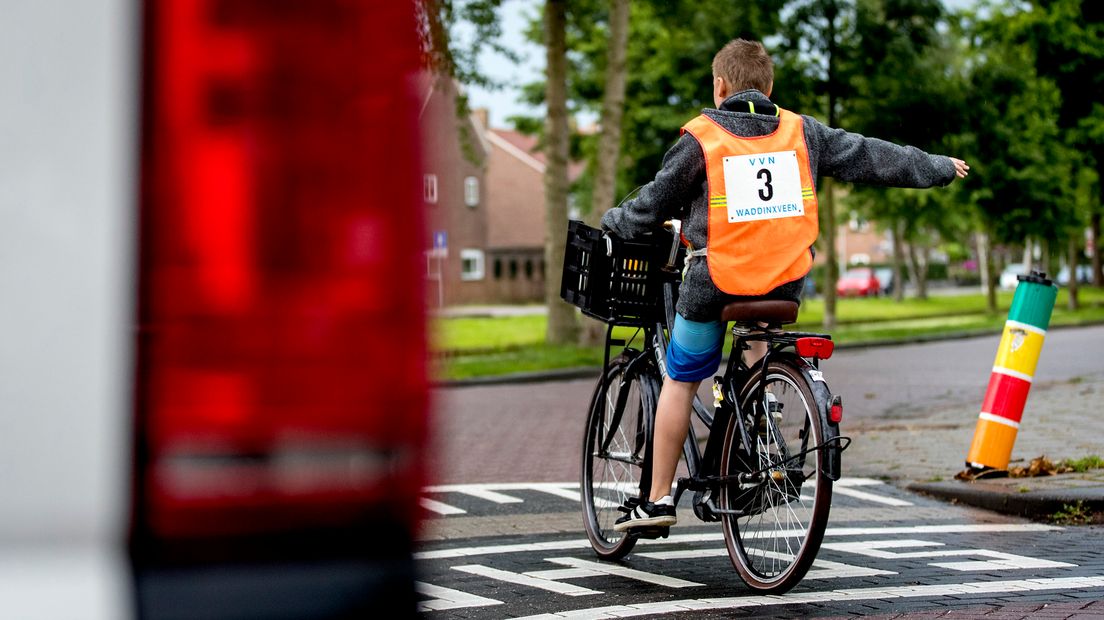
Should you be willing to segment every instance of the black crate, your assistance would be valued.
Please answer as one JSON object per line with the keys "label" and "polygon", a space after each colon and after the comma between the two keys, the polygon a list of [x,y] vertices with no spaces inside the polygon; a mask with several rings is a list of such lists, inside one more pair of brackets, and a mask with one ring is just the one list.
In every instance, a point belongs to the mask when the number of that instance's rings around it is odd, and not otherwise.
{"label": "black crate", "polygon": [[670,251],[671,238],[669,234],[658,234],[646,242],[621,240],[611,235],[607,238],[600,230],[590,227],[579,221],[573,220],[569,222],[561,284],[561,298],[580,308],[584,314],[608,323],[631,325],[645,325],[661,319],[664,313],[662,282],[678,276],[662,271]]}

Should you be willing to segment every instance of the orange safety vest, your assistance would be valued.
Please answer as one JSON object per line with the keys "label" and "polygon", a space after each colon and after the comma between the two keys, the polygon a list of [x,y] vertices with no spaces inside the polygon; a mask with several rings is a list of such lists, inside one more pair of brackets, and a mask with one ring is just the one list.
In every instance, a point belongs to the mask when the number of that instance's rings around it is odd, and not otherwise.
{"label": "orange safety vest", "polygon": [[736,136],[705,115],[700,115],[686,124],[681,130],[691,133],[701,145],[705,156],[709,200],[707,262],[712,280],[721,291],[735,295],[762,295],[781,285],[805,276],[813,266],[811,248],[818,235],[818,207],[803,129],[803,119],[798,115],[779,108],[780,125],[772,134],[754,137]]}

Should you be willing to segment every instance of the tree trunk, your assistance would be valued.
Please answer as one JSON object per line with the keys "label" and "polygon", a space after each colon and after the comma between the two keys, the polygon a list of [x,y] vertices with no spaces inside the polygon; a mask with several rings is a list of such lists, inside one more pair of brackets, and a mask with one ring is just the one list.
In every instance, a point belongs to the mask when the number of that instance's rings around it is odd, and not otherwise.
{"label": "tree trunk", "polygon": [[1030,273],[1034,268],[1033,244],[1032,239],[1029,237],[1025,239],[1024,246],[1024,255],[1022,263],[1024,264],[1025,273]]}
{"label": "tree trunk", "polygon": [[1080,246],[1079,242],[1080,230],[1070,236],[1068,247],[1068,264],[1070,276],[1068,286],[1068,310],[1075,311],[1079,309],[1078,288],[1079,284],[1077,276],[1078,272]]}
{"label": "tree trunk", "polygon": [[1091,233],[1091,243],[1090,247],[1092,266],[1092,279],[1094,286],[1100,287],[1104,286],[1104,264],[1102,264],[1100,249],[1101,219],[1101,213],[1095,210],[1091,215],[1090,221]]}
{"label": "tree trunk", "polygon": [[[600,124],[601,128],[598,140],[596,173],[588,222],[591,226],[599,227],[602,215],[614,204],[620,151],[627,72],[627,43],[629,27],[630,0],[610,0],[610,37],[607,50],[607,69]],[[584,345],[600,344],[606,332],[606,325],[596,320],[585,320],[580,342]]]}
{"label": "tree trunk", "polygon": [[910,277],[916,286],[916,293],[917,299],[927,299],[927,282],[926,265],[916,244],[913,240],[908,243],[908,250]]}
{"label": "tree trunk", "polygon": [[821,237],[824,241],[825,255],[825,273],[823,286],[824,302],[824,310],[823,325],[826,330],[834,329],[836,325],[836,303],[837,299],[836,286],[839,276],[838,257],[835,245],[836,225],[833,182],[832,178],[825,178],[821,181],[825,199],[824,206],[821,210]]}
{"label": "tree trunk", "polygon": [[893,297],[895,302],[902,302],[904,298],[905,273],[904,262],[903,234],[902,231],[905,223],[902,219],[896,218],[892,222],[892,226],[893,254],[892,258],[893,264],[893,276],[894,280]]}
{"label": "tree trunk", "polygon": [[568,200],[568,180],[567,175],[569,131],[566,98],[566,0],[546,0],[544,14],[544,36],[547,50],[546,99],[546,167],[545,174],[546,222],[545,261],[547,268],[545,283],[545,300],[548,310],[546,342],[550,344],[567,344],[575,341],[577,331],[576,312],[574,308],[560,299],[560,283],[565,249]]}
{"label": "tree trunk", "polygon": [[[837,323],[836,310],[836,288],[839,275],[837,251],[835,246],[836,238],[836,218],[834,198],[833,179],[826,177],[822,182],[826,207],[821,214],[821,232],[826,253],[824,292],[824,310],[823,325],[826,330],[832,330]],[[836,72],[837,28],[838,8],[833,1],[825,7],[825,17],[827,21],[827,84],[828,126],[838,127],[837,100],[838,86]]]}
{"label": "tree trunk", "polygon": [[992,250],[988,231],[979,231],[977,235],[977,243],[982,289],[986,296],[987,308],[988,313],[994,315],[998,313],[997,300],[997,285],[993,267]]}
{"label": "tree trunk", "polygon": [[1043,272],[1049,277],[1053,279],[1055,275],[1050,268],[1050,262],[1051,255],[1049,243],[1046,239],[1041,239],[1037,242],[1039,249],[1039,259],[1035,261],[1034,270]]}

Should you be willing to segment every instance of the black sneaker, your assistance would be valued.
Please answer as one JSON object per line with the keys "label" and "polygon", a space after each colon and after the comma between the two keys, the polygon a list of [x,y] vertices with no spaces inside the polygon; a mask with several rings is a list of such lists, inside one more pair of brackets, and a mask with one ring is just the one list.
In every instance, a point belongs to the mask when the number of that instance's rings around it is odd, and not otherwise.
{"label": "black sneaker", "polygon": [[620,509],[628,513],[616,521],[614,525],[614,531],[623,532],[633,528],[648,527],[668,527],[674,525],[677,520],[674,506],[669,504],[658,504],[648,501],[641,503],[634,499],[627,502],[625,506]]}

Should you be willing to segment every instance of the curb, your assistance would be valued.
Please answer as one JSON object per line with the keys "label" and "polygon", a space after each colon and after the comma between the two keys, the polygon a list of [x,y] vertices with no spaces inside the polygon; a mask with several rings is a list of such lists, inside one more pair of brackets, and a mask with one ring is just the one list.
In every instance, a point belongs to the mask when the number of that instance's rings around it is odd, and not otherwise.
{"label": "curb", "polygon": [[591,367],[579,367],[542,371],[537,371],[494,376],[480,377],[461,379],[436,381],[431,384],[433,388],[450,388],[545,382],[562,381],[585,378],[597,378],[602,370],[598,365]]}
{"label": "curb", "polygon": [[1082,508],[1089,513],[1104,512],[1104,484],[1090,483],[1084,486],[1039,488],[1022,491],[1016,482],[1040,479],[1003,479],[999,481],[912,483],[905,486],[908,490],[940,499],[1006,514],[1036,519],[1050,520],[1054,514],[1080,503]]}

